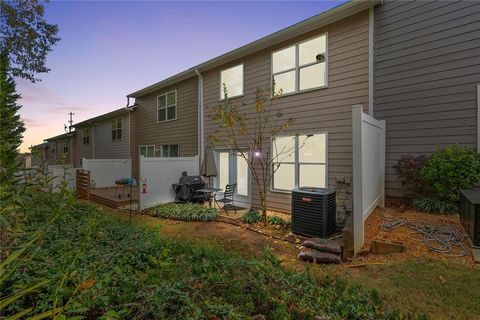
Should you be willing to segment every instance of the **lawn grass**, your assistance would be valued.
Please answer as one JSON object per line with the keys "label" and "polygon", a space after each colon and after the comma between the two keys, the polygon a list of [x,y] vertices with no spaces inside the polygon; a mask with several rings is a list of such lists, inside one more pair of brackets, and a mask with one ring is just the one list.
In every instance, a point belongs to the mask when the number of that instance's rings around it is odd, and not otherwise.
{"label": "lawn grass", "polygon": [[[274,243],[265,237],[264,242],[277,247],[274,253],[290,257],[281,264],[296,270],[303,270],[307,265],[312,266],[311,270],[319,279],[335,275],[351,286],[360,285],[364,288],[377,291],[388,308],[401,310],[402,314],[406,316],[410,314],[418,315],[425,314],[431,319],[479,319],[480,309],[480,269],[476,269],[470,264],[463,265],[459,263],[443,261],[439,255],[438,259],[428,258],[414,258],[400,260],[394,256],[383,265],[369,265],[363,268],[347,268],[343,266],[319,265],[315,266],[293,259],[298,251],[293,245],[285,244],[290,248],[283,250],[279,247],[280,243]],[[159,232],[169,238],[180,239],[198,243],[214,243],[224,247],[228,250],[249,257],[260,252],[259,246],[255,246],[261,239],[257,238],[258,234],[252,232],[249,236],[241,235],[234,241],[224,241],[232,238],[240,232],[247,233],[225,224],[169,223],[163,220],[149,219],[150,225],[161,225]],[[149,223],[138,216],[137,221],[143,224]]]}
{"label": "lawn grass", "polygon": [[368,289],[375,289],[383,299],[388,307],[402,310],[403,313],[426,314],[432,319],[480,319],[480,270],[470,265],[466,266],[438,259],[411,258],[403,261],[397,261],[381,265],[371,265],[358,270],[354,270],[345,268],[335,272],[340,277],[347,280],[350,285],[359,285]]}
{"label": "lawn grass", "polygon": [[259,258],[246,258],[217,246],[172,239],[161,235],[155,230],[102,213],[95,206],[79,203],[63,196],[37,193],[25,200],[26,216],[14,242],[20,246],[27,242],[41,229],[43,236],[26,253],[9,265],[9,276],[0,286],[1,298],[14,294],[20,290],[31,287],[44,279],[49,279],[48,283],[11,303],[1,311],[0,317],[9,316],[31,307],[30,315],[37,315],[49,310],[55,305],[57,310],[61,307],[66,318],[85,319],[249,319],[260,315],[265,319],[312,319],[316,316],[327,316],[332,319],[396,319],[397,315],[383,309],[381,301],[374,292],[367,292],[358,287],[347,287],[344,282],[334,277],[315,278],[310,272],[298,272],[283,268],[276,257],[268,250]]}

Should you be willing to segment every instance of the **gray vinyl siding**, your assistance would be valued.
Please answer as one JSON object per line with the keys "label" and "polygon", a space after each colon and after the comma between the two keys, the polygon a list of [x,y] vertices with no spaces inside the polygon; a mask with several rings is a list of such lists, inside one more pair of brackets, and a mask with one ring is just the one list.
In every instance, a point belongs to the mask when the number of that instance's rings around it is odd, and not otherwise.
{"label": "gray vinyl siding", "polygon": [[431,154],[439,147],[451,144],[459,144],[475,147],[477,131],[477,97],[476,86],[480,81],[480,2],[476,1],[385,1],[382,5],[375,8],[375,71],[374,114],[376,118],[386,120],[386,195],[392,197],[400,197],[404,194],[392,167],[404,154]]}
{"label": "gray vinyl siding", "polygon": [[[91,159],[93,158],[93,128],[90,126],[85,126],[81,127],[77,127],[76,130],[76,143],[75,162],[75,166],[77,167],[81,167],[81,160],[82,158]],[[90,129],[90,133],[89,144],[83,144],[84,130],[84,129],[88,127]]]}
{"label": "gray vinyl siding", "polygon": [[[49,145],[47,157],[48,161],[47,160],[48,164],[53,165],[58,165],[62,164],[66,165],[73,164],[74,154],[75,150],[75,146],[74,142],[75,140],[75,136],[71,137],[62,138],[51,140],[49,141]],[[64,143],[68,144],[68,153],[64,153]]]}
{"label": "gray vinyl siding", "polygon": [[[330,187],[337,187],[336,179],[340,177],[352,177],[352,105],[362,104],[367,112],[368,104],[368,11],[365,11],[280,44],[204,73],[205,133],[205,139],[215,132],[217,126],[214,121],[210,119],[211,108],[219,104],[220,72],[224,69],[244,62],[244,96],[238,99],[240,108],[253,108],[256,89],[269,87],[271,79],[271,52],[328,31],[328,88],[322,89],[281,97],[274,103],[274,110],[281,110],[285,118],[293,117],[294,122],[285,133],[295,134],[312,133],[324,131],[328,131],[328,183]],[[269,196],[268,207],[273,210],[290,213],[290,193],[271,192]],[[259,207],[260,203],[258,189],[252,181],[252,207]],[[347,209],[351,209],[351,197],[346,200]],[[246,102],[246,106],[241,106],[242,102]],[[347,189],[351,192],[351,186]]]}
{"label": "gray vinyl siding", "polygon": [[[188,157],[198,155],[198,81],[196,76],[146,95],[136,98],[135,102],[139,105],[135,111],[135,138],[132,142],[132,163],[134,175],[138,175],[139,146],[146,145],[155,145],[155,156],[160,157],[160,151],[161,145],[175,144],[179,144],[179,155],[182,157]],[[177,90],[177,116],[175,120],[165,122],[157,123],[157,96],[171,91]]]}
{"label": "gray vinyl siding", "polygon": [[[126,113],[121,115],[97,122],[94,125],[93,133],[94,145],[94,159],[126,159],[130,158],[129,151],[129,132],[130,128],[129,115],[130,114]],[[122,139],[118,140],[112,140],[112,121],[118,118],[122,118],[123,120]]]}

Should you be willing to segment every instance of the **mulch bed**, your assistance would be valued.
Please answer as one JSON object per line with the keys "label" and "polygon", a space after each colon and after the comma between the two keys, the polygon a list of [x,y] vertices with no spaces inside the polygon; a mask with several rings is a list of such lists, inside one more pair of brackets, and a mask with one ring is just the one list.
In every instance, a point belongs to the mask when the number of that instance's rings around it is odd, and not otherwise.
{"label": "mulch bed", "polygon": [[[410,221],[421,221],[428,224],[441,225],[451,225],[460,226],[460,223],[456,215],[431,214],[410,210],[403,211],[397,208],[389,207],[384,208],[377,208],[368,218],[365,224],[365,244],[358,256],[354,259],[353,263],[377,263],[388,262],[394,260],[399,260],[413,257],[432,258],[455,262],[457,263],[470,265],[474,264],[470,246],[466,256],[460,257],[454,257],[442,254],[435,253],[429,250],[422,241],[417,240],[412,237],[412,232],[408,227],[403,227],[390,231],[384,231],[379,228],[382,223],[386,221],[382,216],[386,216],[401,219],[406,219]],[[376,239],[399,242],[405,244],[405,251],[398,253],[379,255],[369,253],[371,241]],[[466,243],[469,240],[465,239]]]}

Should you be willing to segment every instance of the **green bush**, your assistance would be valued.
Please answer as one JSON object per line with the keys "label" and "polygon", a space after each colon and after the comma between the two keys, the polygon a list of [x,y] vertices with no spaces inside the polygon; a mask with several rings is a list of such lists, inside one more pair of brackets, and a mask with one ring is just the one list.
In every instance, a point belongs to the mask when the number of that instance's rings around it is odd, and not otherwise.
{"label": "green bush", "polygon": [[475,150],[469,147],[465,147],[456,145],[452,145],[439,150],[431,158],[423,168],[420,173],[425,182],[432,188],[431,192],[433,196],[429,198],[441,199],[455,203],[459,201],[459,193],[461,189],[473,188],[474,184],[480,181],[480,154]]}
{"label": "green bush", "polygon": [[259,214],[257,210],[250,210],[242,216],[241,219],[244,223],[251,224],[259,222],[262,218],[260,214]]}
{"label": "green bush", "polygon": [[16,259],[14,271],[7,280],[0,283],[1,299],[44,280],[50,280],[47,284],[20,298],[1,311],[0,317],[8,317],[16,312],[34,306],[27,316],[38,315],[45,311],[65,306],[62,317],[57,318],[95,319],[250,319],[257,315],[264,315],[266,319],[312,319],[316,316],[324,316],[333,319],[390,319],[399,318],[397,314],[382,308],[380,298],[374,293],[368,293],[357,287],[349,287],[334,278],[317,278],[307,271],[302,273],[283,268],[275,256],[268,250],[259,258],[247,259],[235,253],[226,251],[217,246],[194,244],[163,237],[157,231],[103,214],[95,206],[74,202],[64,202],[57,196],[38,193],[26,204],[28,215],[23,230],[15,235],[19,243],[27,243],[38,230],[45,231],[42,240],[28,253],[33,259]]}
{"label": "green bush", "polygon": [[436,213],[453,213],[458,212],[458,208],[455,203],[446,199],[431,197],[426,197],[416,200],[414,200],[414,204],[415,208],[425,212]]}
{"label": "green bush", "polygon": [[187,221],[203,221],[203,222],[216,220],[217,216],[217,210],[214,208],[208,208],[196,203],[190,203],[170,203],[158,205],[150,209],[151,213],[156,216],[167,219]]}
{"label": "green bush", "polygon": [[280,226],[282,227],[286,227],[290,225],[290,222],[278,216],[268,216],[267,221],[269,224],[274,225]]}

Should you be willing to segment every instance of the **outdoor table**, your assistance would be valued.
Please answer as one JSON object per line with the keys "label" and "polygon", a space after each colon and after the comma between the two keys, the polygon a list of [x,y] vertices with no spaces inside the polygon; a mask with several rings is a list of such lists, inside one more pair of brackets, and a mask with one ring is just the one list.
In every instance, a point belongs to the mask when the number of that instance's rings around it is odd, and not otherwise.
{"label": "outdoor table", "polygon": [[223,191],[223,189],[217,188],[205,188],[201,189],[197,189],[196,191],[198,192],[202,192],[208,195],[209,206],[211,209],[212,205],[212,194],[214,198],[215,197],[217,192]]}

